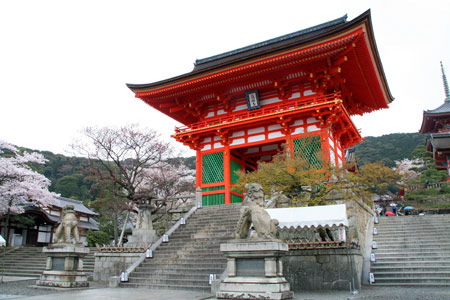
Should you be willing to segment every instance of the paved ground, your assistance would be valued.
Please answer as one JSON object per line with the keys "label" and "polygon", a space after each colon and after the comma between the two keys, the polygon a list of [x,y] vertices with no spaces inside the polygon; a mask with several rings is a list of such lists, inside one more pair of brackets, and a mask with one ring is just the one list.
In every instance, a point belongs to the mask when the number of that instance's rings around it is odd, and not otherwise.
{"label": "paved ground", "polygon": [[[214,295],[205,293],[184,291],[119,288],[112,289],[106,287],[105,283],[91,283],[91,288],[82,290],[63,291],[50,289],[37,289],[32,287],[36,280],[4,277],[4,282],[0,282],[0,299],[55,300],[77,300],[81,299],[86,300],[121,300],[125,299],[130,300],[196,300],[215,299]],[[296,293],[294,300],[446,300],[450,299],[450,287],[444,288],[439,288],[435,287],[425,288],[412,287],[408,288],[392,287],[380,287],[366,286],[356,295],[351,295],[349,291],[309,292]]]}

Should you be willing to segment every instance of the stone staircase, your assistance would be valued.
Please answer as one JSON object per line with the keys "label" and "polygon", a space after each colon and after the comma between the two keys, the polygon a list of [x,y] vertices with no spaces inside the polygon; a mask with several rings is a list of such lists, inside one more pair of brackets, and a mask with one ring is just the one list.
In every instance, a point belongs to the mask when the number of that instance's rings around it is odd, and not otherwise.
{"label": "stone staircase", "polygon": [[374,275],[375,281],[374,285],[379,286],[450,286],[450,215],[426,215],[422,216],[384,217],[379,218],[379,224],[375,224],[378,234],[373,236],[373,240],[376,241],[378,248],[373,250],[377,261],[371,263],[371,271]]}
{"label": "stone staircase", "polygon": [[[32,277],[38,278],[43,272],[45,270],[46,262],[46,256],[42,251],[42,247],[20,247],[7,251],[4,257],[2,252],[0,255],[0,274],[7,276]],[[85,272],[89,274],[91,278],[94,268],[96,248],[90,248],[90,254],[85,257],[84,264]]]}
{"label": "stone staircase", "polygon": [[209,274],[217,274],[217,278],[222,274],[226,267],[226,260],[220,252],[220,244],[232,239],[239,216],[241,204],[232,204],[211,206],[200,208],[187,220],[186,225],[181,225],[170,237],[168,243],[163,243],[153,254],[153,258],[147,259],[129,275],[129,281],[120,284],[121,287],[136,287],[156,289],[166,289],[191,290],[208,292],[212,289],[209,284]]}

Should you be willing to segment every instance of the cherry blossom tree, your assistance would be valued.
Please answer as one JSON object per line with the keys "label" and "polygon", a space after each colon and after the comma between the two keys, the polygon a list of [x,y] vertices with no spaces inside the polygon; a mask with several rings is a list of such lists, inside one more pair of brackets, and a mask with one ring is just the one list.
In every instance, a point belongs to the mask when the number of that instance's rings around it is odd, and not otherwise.
{"label": "cherry blossom tree", "polygon": [[5,224],[7,233],[7,242],[9,239],[10,214],[15,213],[22,213],[26,205],[34,204],[44,206],[51,201],[58,195],[47,190],[51,182],[44,176],[32,170],[30,166],[31,163],[40,164],[45,164],[46,160],[42,155],[34,152],[31,153],[25,152],[22,155],[16,147],[4,141],[0,141],[0,214],[6,215],[6,220]]}
{"label": "cherry blossom tree", "polygon": [[417,159],[412,160],[408,159],[404,159],[400,161],[395,161],[396,166],[395,166],[394,170],[397,170],[401,177],[401,181],[400,183],[401,185],[405,185],[416,180],[417,180],[420,175],[420,173],[416,171],[419,168],[423,167],[423,163],[421,160]]}
{"label": "cherry blossom tree", "polygon": [[156,131],[149,129],[143,129],[134,124],[119,128],[100,128],[88,127],[83,130],[83,137],[72,145],[76,154],[87,157],[89,162],[88,171],[100,185],[115,187],[111,191],[114,195],[110,199],[126,199],[130,208],[140,203],[150,201],[152,202],[153,213],[162,207],[167,205],[167,201],[154,201],[157,197],[166,199],[183,191],[188,176],[183,175],[186,169],[181,166],[175,167],[166,161],[173,156],[173,152],[168,142],[164,142]]}
{"label": "cherry blossom tree", "polygon": [[76,153],[88,158],[89,163],[88,170],[97,182],[102,182],[116,187],[115,192],[117,196],[126,198],[135,203],[142,199],[143,195],[137,195],[138,189],[148,176],[147,169],[154,167],[166,159],[171,156],[171,150],[168,143],[163,142],[156,131],[149,129],[142,129],[135,125],[129,125],[117,129],[106,127],[102,128],[88,127],[83,130],[83,138],[75,142],[72,146]]}
{"label": "cherry blossom tree", "polygon": [[195,170],[188,169],[185,165],[174,165],[167,162],[160,162],[160,163],[148,169],[144,170],[145,178],[141,185],[138,188],[138,196],[142,195],[144,198],[148,195],[152,195],[158,199],[154,201],[154,211],[156,211],[163,207],[168,211],[181,205],[182,205],[188,201],[195,190]]}

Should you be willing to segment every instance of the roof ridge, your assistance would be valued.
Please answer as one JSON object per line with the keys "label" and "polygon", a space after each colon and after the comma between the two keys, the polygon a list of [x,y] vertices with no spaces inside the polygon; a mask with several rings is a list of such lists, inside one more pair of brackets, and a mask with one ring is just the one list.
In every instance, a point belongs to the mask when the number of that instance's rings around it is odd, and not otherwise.
{"label": "roof ridge", "polygon": [[265,41],[250,45],[230,51],[208,57],[200,59],[196,59],[194,66],[196,66],[216,60],[217,60],[255,49],[293,38],[303,35],[326,28],[332,26],[346,22],[347,18],[347,13],[344,16],[324,23],[307,28],[291,33],[274,38]]}
{"label": "roof ridge", "polygon": [[446,102],[450,102],[450,91],[447,80],[444,70],[443,64],[442,61],[440,62],[441,68],[443,81],[445,96],[446,96],[445,101]]}
{"label": "roof ridge", "polygon": [[75,203],[83,204],[84,203],[80,200],[73,199],[64,197],[59,196],[61,197],[56,197],[58,198],[65,201]]}

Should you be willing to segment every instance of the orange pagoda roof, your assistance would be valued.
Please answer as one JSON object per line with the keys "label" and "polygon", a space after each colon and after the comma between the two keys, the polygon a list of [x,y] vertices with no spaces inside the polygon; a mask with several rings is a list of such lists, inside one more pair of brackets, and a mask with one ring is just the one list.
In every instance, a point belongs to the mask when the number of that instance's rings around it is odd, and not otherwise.
{"label": "orange pagoda roof", "polygon": [[[346,16],[312,27],[259,43],[210,57],[196,60],[194,69],[189,73],[149,84],[126,84],[138,97],[156,109],[185,125],[199,122],[202,117],[198,114],[185,112],[192,111],[197,106],[216,101],[222,96],[219,92],[228,91],[228,96],[233,96],[232,93],[243,93],[240,87],[257,79],[260,83],[259,89],[265,85],[272,86],[278,84],[272,80],[280,73],[289,74],[295,73],[301,76],[313,78],[316,71],[334,65],[330,62],[337,60],[346,60],[342,67],[330,68],[335,72],[339,72],[351,96],[342,103],[349,115],[361,114],[388,107],[393,100],[385,76],[374,38],[369,10],[349,22]],[[191,99],[199,99],[194,104]]]}

